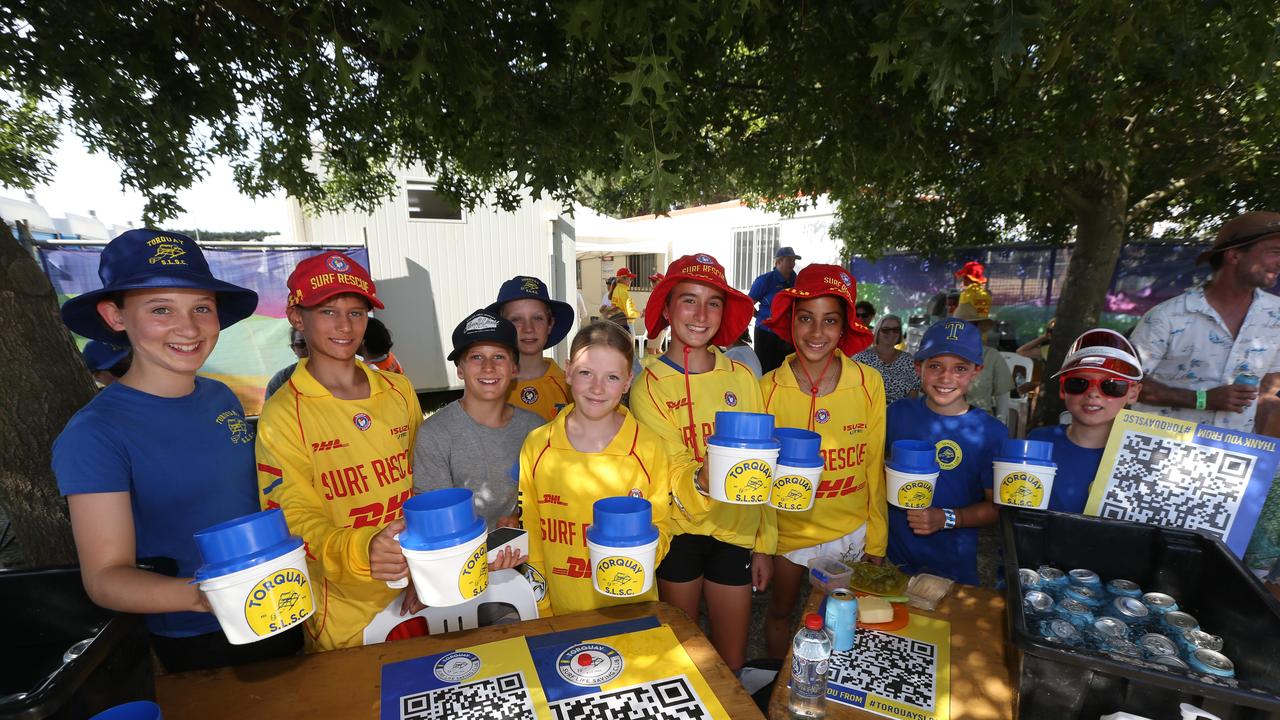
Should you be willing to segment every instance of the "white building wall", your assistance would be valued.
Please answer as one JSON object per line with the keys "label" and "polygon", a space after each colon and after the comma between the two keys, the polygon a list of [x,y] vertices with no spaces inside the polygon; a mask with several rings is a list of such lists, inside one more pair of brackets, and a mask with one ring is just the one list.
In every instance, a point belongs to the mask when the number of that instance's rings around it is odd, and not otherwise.
{"label": "white building wall", "polygon": [[556,204],[531,199],[514,213],[483,207],[464,212],[462,221],[410,219],[403,180],[430,180],[424,173],[402,173],[398,195],[371,213],[344,213],[307,216],[295,203],[293,223],[296,238],[303,244],[368,246],[370,270],[386,309],[376,313],[392,331],[396,356],[419,391],[462,387],[453,365],[444,359],[452,349],[452,330],[468,313],[492,303],[502,282],[518,274],[536,275],[548,283],[553,295],[574,304],[576,289],[572,221],[562,217]]}

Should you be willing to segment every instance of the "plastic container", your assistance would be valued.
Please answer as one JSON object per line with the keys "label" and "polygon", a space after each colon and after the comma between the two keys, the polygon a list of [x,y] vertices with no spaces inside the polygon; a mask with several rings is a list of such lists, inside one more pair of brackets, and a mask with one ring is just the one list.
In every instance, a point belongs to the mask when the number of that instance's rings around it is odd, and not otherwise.
{"label": "plastic container", "polygon": [[652,507],[649,501],[642,498],[625,496],[600,499],[593,504],[593,523],[585,534],[592,571],[593,588],[605,596],[623,598],[640,596],[652,589],[656,568],[656,551],[660,532],[652,522]]}
{"label": "plastic container", "polygon": [[1018,587],[1006,589],[1009,638],[1018,651],[1014,665],[1019,684],[1017,710],[1019,718],[1091,719],[1120,710],[1154,718],[1178,717],[1180,702],[1210,709],[1225,720],[1268,717],[1280,710],[1280,641],[1280,604],[1220,541],[1193,532],[1054,512],[1005,508],[1001,512],[1006,573],[1044,564],[1068,568],[1089,567],[1104,579],[1121,578],[1132,580],[1148,591],[1169,594],[1224,641],[1224,653],[1234,662],[1236,675],[1232,682],[1163,669],[1153,663],[1133,664],[1081,648],[1068,648],[1040,639],[1025,617]]}
{"label": "plastic container", "polygon": [[810,582],[815,588],[827,593],[842,588],[849,588],[848,584],[852,574],[852,568],[833,556],[820,556],[809,560],[807,564],[809,571]]}
{"label": "plastic container", "polygon": [[716,413],[715,425],[716,433],[707,439],[707,462],[709,495],[717,501],[735,504],[766,504],[769,500],[773,484],[774,466],[778,458],[780,443],[774,436],[774,417],[768,414],[722,411]]}
{"label": "plastic container", "polygon": [[890,458],[886,464],[886,497],[890,505],[905,509],[923,509],[931,506],[935,484],[940,472],[936,459],[936,451],[932,443],[916,440],[900,440],[894,442],[891,448]]}
{"label": "plastic container", "polygon": [[0,718],[60,718],[79,720],[126,701],[155,698],[153,670],[149,638],[140,616],[114,613],[94,605],[85,593],[78,566],[30,571],[0,570],[0,630],[4,651],[0,655]]}
{"label": "plastic container", "polygon": [[304,621],[314,613],[313,593],[301,538],[290,535],[283,513],[274,508],[238,518],[198,531],[193,536],[205,564],[195,572],[195,580],[206,597],[228,641],[235,645],[247,644],[277,635]]}
{"label": "plastic container", "polygon": [[162,720],[161,708],[156,703],[149,701],[134,701],[111,708],[93,716],[90,720]]}
{"label": "plastic container", "polygon": [[822,437],[817,433],[797,428],[778,428],[775,434],[781,445],[768,504],[778,510],[793,512],[803,512],[812,508],[824,465],[820,450]]}
{"label": "plastic container", "polygon": [[488,571],[485,523],[474,511],[472,490],[464,488],[442,488],[411,497],[403,506],[406,526],[399,539],[419,599],[429,607],[446,607],[462,604],[482,594],[488,588]]}
{"label": "plastic container", "polygon": [[1040,509],[1046,509],[1049,503],[1057,466],[1052,460],[1053,444],[1048,442],[1028,440],[1009,439],[1004,441],[1000,454],[994,458],[993,467],[994,499],[996,503],[1009,506]]}

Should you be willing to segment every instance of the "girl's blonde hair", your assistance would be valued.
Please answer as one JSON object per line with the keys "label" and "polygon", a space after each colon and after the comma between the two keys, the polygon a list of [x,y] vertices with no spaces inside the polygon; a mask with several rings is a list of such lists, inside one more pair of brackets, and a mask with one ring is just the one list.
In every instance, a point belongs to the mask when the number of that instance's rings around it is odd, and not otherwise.
{"label": "girl's blonde hair", "polygon": [[631,335],[619,325],[613,322],[605,320],[598,320],[583,327],[577,332],[571,343],[568,362],[572,363],[579,353],[588,347],[599,346],[611,348],[621,353],[625,357],[629,373],[634,364],[634,347]]}

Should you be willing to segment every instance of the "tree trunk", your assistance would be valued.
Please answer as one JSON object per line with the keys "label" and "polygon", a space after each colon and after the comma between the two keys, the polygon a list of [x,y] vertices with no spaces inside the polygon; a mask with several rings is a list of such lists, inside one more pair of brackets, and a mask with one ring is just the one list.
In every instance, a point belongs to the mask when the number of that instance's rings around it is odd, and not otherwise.
{"label": "tree trunk", "polygon": [[1060,367],[1069,347],[1082,332],[1097,326],[1124,241],[1128,206],[1128,182],[1117,178],[1109,177],[1101,180],[1099,191],[1086,197],[1076,195],[1074,206],[1077,223],[1075,242],[1055,314],[1056,322],[1047,363],[1043,375],[1039,402],[1031,426],[1054,425],[1064,406],[1059,396],[1057,381],[1049,378]]}
{"label": "tree trunk", "polygon": [[94,383],[60,317],[55,290],[35,261],[18,243],[9,225],[0,221],[0,339],[0,385],[4,390],[0,395],[0,501],[9,515],[25,564],[34,567],[75,563],[76,555],[65,501],[60,497],[51,467],[51,444],[74,413],[94,396]]}

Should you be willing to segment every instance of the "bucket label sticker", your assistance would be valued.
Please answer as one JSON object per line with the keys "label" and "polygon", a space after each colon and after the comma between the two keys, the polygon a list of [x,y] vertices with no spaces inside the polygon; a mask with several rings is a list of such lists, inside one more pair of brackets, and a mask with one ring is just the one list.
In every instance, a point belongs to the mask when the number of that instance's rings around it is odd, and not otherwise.
{"label": "bucket label sticker", "polygon": [[272,573],[261,580],[248,592],[245,603],[245,618],[252,631],[259,636],[267,636],[299,623],[313,614],[314,610],[311,588],[306,573],[297,568],[289,567]]}
{"label": "bucket label sticker", "polygon": [[792,511],[801,511],[809,507],[812,502],[814,488],[809,478],[799,475],[786,475],[779,478],[774,482],[770,498],[770,505],[778,509]]}
{"label": "bucket label sticker", "polygon": [[622,673],[624,662],[619,652],[606,644],[590,642],[573,645],[562,652],[557,659],[557,672],[563,680],[574,685],[586,687],[601,686],[615,679]]}
{"label": "bucket label sticker", "polygon": [[459,593],[463,598],[468,600],[476,597],[486,591],[488,585],[487,544],[483,541],[468,558],[459,573],[458,584]]}
{"label": "bucket label sticker", "polygon": [[433,672],[436,678],[443,682],[459,682],[469,679],[479,671],[481,666],[481,661],[479,657],[471,652],[458,651],[449,653],[440,658],[434,665]]}
{"label": "bucket label sticker", "polygon": [[759,459],[746,459],[734,464],[726,474],[724,484],[725,495],[731,502],[760,504],[767,501],[772,485],[772,468],[770,462]]}
{"label": "bucket label sticker", "polygon": [[921,509],[930,507],[934,488],[932,482],[920,480],[912,480],[901,485],[897,492],[897,503],[899,507],[914,509]]}
{"label": "bucket label sticker", "polygon": [[936,460],[942,470],[951,470],[958,466],[963,460],[963,453],[959,445],[955,442],[949,439],[944,439],[937,442],[935,447],[936,451]]}
{"label": "bucket label sticker", "polygon": [[602,593],[615,597],[632,597],[640,595],[645,582],[645,569],[639,561],[625,556],[608,556],[597,562],[594,572],[595,581]]}
{"label": "bucket label sticker", "polygon": [[1017,471],[1006,474],[999,483],[999,496],[1001,503],[1009,505],[1027,507],[1040,507],[1044,500],[1044,486],[1042,480],[1036,475],[1023,471]]}

